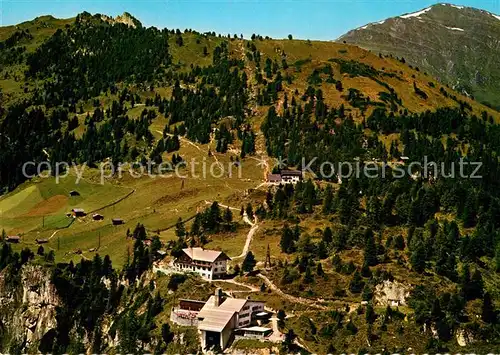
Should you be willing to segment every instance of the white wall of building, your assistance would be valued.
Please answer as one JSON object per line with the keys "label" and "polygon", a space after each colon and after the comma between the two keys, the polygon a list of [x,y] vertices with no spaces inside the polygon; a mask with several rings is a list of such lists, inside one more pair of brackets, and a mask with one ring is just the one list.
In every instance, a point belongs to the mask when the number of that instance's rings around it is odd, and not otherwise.
{"label": "white wall of building", "polygon": [[191,264],[179,263],[174,263],[173,265],[175,269],[181,272],[194,272],[198,274],[203,278],[210,280],[214,279],[227,274],[227,263],[226,259],[221,261],[217,261],[213,263],[207,263],[203,266]]}
{"label": "white wall of building", "polygon": [[299,182],[300,181],[300,177],[298,176],[282,176],[282,182],[286,184],[287,183],[295,184]]}
{"label": "white wall of building", "polygon": [[264,311],[264,303],[260,302],[253,302],[249,300],[238,314],[237,321],[237,326],[238,328],[242,327],[246,327],[250,325],[251,323],[252,317],[251,319],[252,314]]}
{"label": "white wall of building", "polygon": [[211,280],[213,277],[213,265],[200,266],[198,265],[179,263],[174,263],[174,268],[179,271],[182,272],[194,272],[198,274],[203,278]]}

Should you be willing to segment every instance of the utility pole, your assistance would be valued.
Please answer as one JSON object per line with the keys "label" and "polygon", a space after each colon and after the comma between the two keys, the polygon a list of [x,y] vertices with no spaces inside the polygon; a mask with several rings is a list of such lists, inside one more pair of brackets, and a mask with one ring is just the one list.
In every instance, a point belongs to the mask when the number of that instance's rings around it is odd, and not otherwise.
{"label": "utility pole", "polygon": [[60,246],[60,239],[58,235],[57,240],[57,249],[59,252]]}
{"label": "utility pole", "polygon": [[268,245],[267,248],[265,264],[264,266],[266,269],[271,267],[270,249],[269,244]]}
{"label": "utility pole", "polygon": [[100,248],[101,244],[101,234],[99,231],[98,238],[98,250]]}
{"label": "utility pole", "polygon": [[43,229],[45,225],[44,220],[44,216],[42,216],[42,227]]}

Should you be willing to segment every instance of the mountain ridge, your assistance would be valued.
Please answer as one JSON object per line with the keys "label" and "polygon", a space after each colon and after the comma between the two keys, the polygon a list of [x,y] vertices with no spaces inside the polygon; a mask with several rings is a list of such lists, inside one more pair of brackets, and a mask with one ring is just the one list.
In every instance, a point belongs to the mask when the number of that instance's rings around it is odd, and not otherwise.
{"label": "mountain ridge", "polygon": [[362,26],[350,31],[339,37],[336,41],[350,43],[386,55],[392,55],[403,58],[411,64],[427,71],[444,83],[465,94],[475,96],[478,100],[498,109],[500,102],[498,96],[500,89],[500,73],[497,69],[500,65],[497,58],[500,53],[500,16],[487,11],[468,7],[442,3],[434,5],[412,13],[405,14]]}
{"label": "mountain ridge", "polygon": [[377,21],[370,22],[364,25],[355,28],[341,35],[332,41],[336,41],[340,40],[349,33],[361,29],[365,29],[372,25],[382,24],[391,19],[400,18],[405,18],[418,17],[419,15],[424,13],[436,6],[449,6],[461,10],[465,9],[469,9],[482,12],[483,13],[488,14],[500,21],[500,15],[495,14],[489,11],[469,6],[456,5],[451,3],[437,3],[417,11],[412,12],[390,17]]}

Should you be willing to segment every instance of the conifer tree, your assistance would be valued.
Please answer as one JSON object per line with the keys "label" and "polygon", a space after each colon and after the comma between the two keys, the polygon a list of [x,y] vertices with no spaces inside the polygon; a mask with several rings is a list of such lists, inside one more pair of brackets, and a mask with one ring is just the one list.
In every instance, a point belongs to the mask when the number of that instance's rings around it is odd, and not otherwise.
{"label": "conifer tree", "polygon": [[245,257],[245,258],[242,264],[242,270],[246,272],[252,272],[256,264],[256,261],[254,256],[252,252],[250,250]]}
{"label": "conifer tree", "polygon": [[364,285],[364,281],[363,281],[361,276],[359,272],[356,270],[351,281],[349,285],[349,288],[352,293],[360,293],[363,289]]}
{"label": "conifer tree", "polygon": [[184,222],[183,222],[181,217],[180,216],[176,224],[176,231],[175,229],[176,236],[181,238],[186,236],[185,225],[184,227]]}
{"label": "conifer tree", "polygon": [[374,238],[373,232],[371,229],[367,229],[365,233],[365,239],[364,260],[364,264],[368,265],[369,266],[373,266],[377,265],[378,261],[377,260],[377,249]]}
{"label": "conifer tree", "polygon": [[280,245],[282,252],[289,254],[293,252],[295,249],[295,240],[293,232],[286,224],[282,230],[282,233],[280,241]]}
{"label": "conifer tree", "polygon": [[224,214],[224,222],[227,223],[231,223],[233,219],[233,216],[231,211],[229,207],[227,207]]}
{"label": "conifer tree", "polygon": [[331,185],[330,184],[326,187],[323,200],[323,208],[322,210],[324,214],[327,214],[333,211],[333,193]]}
{"label": "conifer tree", "polygon": [[490,292],[485,292],[483,298],[481,317],[484,322],[487,323],[495,323],[496,321],[496,316],[495,311],[490,294],[488,293]]}

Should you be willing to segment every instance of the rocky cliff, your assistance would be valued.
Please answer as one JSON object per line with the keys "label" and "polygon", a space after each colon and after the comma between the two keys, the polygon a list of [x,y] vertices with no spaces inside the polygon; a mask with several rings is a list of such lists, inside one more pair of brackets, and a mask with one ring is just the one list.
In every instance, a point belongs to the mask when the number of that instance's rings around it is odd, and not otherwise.
{"label": "rocky cliff", "polygon": [[5,349],[12,347],[17,348],[21,351],[37,351],[38,345],[43,336],[56,326],[56,307],[61,303],[54,286],[51,282],[51,273],[50,269],[35,265],[28,264],[22,268],[19,275],[10,275],[8,268],[0,272],[0,337],[2,341],[0,349]]}

